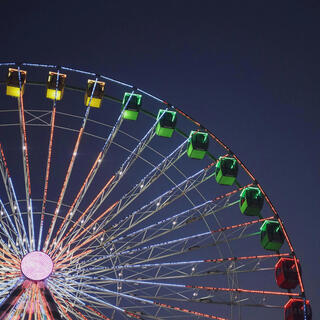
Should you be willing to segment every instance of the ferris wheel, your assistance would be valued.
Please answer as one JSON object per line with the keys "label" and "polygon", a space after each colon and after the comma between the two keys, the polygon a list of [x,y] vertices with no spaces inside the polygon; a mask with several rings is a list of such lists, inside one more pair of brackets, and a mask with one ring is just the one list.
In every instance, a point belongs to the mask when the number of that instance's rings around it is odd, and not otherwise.
{"label": "ferris wheel", "polygon": [[0,169],[1,173],[0,202],[0,320],[11,319],[146,319],[218,319],[261,319],[312,320],[310,302],[306,299],[300,263],[281,219],[262,187],[238,157],[213,133],[175,106],[141,89],[106,76],[66,67],[52,65],[1,63],[0,68]]}

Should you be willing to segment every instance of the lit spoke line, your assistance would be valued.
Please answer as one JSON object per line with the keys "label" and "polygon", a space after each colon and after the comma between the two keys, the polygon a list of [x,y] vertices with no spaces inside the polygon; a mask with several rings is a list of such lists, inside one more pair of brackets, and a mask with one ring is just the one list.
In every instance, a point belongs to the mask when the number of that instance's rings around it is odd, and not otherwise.
{"label": "lit spoke line", "polygon": [[[0,238],[0,242],[3,248],[13,253],[17,256],[20,256],[21,258],[22,254],[21,251],[17,248],[14,240],[8,230],[4,223],[1,223],[0,221],[0,228],[5,234],[8,240],[8,244],[6,244],[2,238]],[[3,212],[1,209],[1,217],[3,213]],[[15,235],[17,236],[18,234],[16,231]],[[12,252],[11,248],[12,246],[12,248],[14,252]],[[11,232],[12,234],[12,230],[9,229]],[[1,199],[0,201],[1,203]],[[10,244],[9,242],[10,240]]]}
{"label": "lit spoke line", "polygon": [[116,269],[123,270],[121,269],[140,268],[149,268],[160,267],[173,266],[194,264],[207,263],[220,263],[228,261],[246,260],[275,258],[286,257],[290,256],[290,253],[282,253],[284,254],[278,253],[280,254],[260,255],[255,256],[237,257],[219,258],[215,259],[197,260],[188,261],[166,262],[162,263],[146,264],[137,264],[117,266]]}
{"label": "lit spoke line", "polygon": [[16,303],[13,308],[9,314],[8,318],[14,320],[15,320],[19,319],[19,315],[21,314],[20,310],[22,313],[23,318],[24,318],[26,310],[26,305],[27,307],[30,298],[29,297],[28,292],[25,292],[21,297]]}
{"label": "lit spoke line", "polygon": [[[19,204],[17,200],[15,192],[5,157],[1,143],[0,144],[0,169],[7,195],[9,202],[13,215],[15,222],[16,228],[14,225],[9,215],[2,202],[1,201],[2,208],[6,214],[7,217],[12,227],[18,236],[22,250],[25,254],[27,252],[23,241],[23,237],[27,242],[28,239],[20,210]],[[19,218],[17,220],[17,212]],[[23,236],[22,234],[23,231]]]}
{"label": "lit spoke line", "polygon": [[[207,201],[190,209],[184,211],[162,220],[148,226],[116,239],[109,242],[112,244],[116,243],[120,241],[125,243],[126,248],[130,242],[135,239],[136,244],[133,245],[129,248],[132,248],[138,245],[154,239],[170,232],[175,231],[178,229],[200,220],[204,217],[210,215],[215,214],[224,209],[237,204],[239,200],[230,203],[230,197],[234,194],[240,191],[246,187],[242,187],[226,194],[218,197],[212,200]],[[154,232],[148,237],[147,232],[151,233],[152,230]],[[164,231],[165,225],[169,225],[169,226]],[[223,199],[225,199],[225,203],[220,202]],[[116,250],[120,250],[123,248],[121,247]],[[140,236],[139,240],[136,240],[139,236]],[[217,204],[216,202],[220,200]]]}
{"label": "lit spoke line", "polygon": [[55,126],[56,106],[57,97],[60,74],[60,72],[58,69],[57,75],[56,86],[55,95],[53,103],[53,107],[51,117],[50,136],[49,140],[48,153],[46,170],[45,179],[45,184],[43,194],[42,206],[40,223],[40,227],[38,243],[38,249],[36,250],[40,251],[42,237],[44,220],[44,216],[46,205],[47,196],[49,179],[50,177],[51,157],[52,151],[53,139]]}
{"label": "lit spoke line", "polygon": [[195,289],[211,291],[223,291],[230,292],[247,293],[260,294],[269,295],[273,295],[292,296],[300,296],[300,293],[284,292],[273,291],[253,290],[248,289],[232,288],[220,288],[216,287],[200,286],[190,285],[186,285],[187,288],[191,288]]}
{"label": "lit spoke line", "polygon": [[[125,312],[125,310],[123,308],[115,306],[114,305],[107,302],[103,300],[89,294],[82,290],[78,292],[80,293],[79,294],[88,298],[92,301],[92,300],[100,303],[105,306],[110,307],[108,308],[119,310],[117,311]],[[86,287],[92,287],[95,289],[99,289],[99,291],[102,289],[98,288],[85,284],[81,283],[81,284],[77,282],[71,280],[67,281],[76,285],[82,285]]]}
{"label": "lit spoke line", "polygon": [[[123,219],[118,222],[115,226],[111,226],[109,230],[114,230],[117,226],[118,228],[108,237],[108,241],[115,239],[121,235],[137,225],[168,205],[178,199],[182,196],[214,176],[215,172],[215,168],[212,162],[212,164],[206,168],[201,170],[193,175],[188,177],[183,181],[171,189],[167,191],[139,209]],[[111,217],[98,226],[101,228],[110,223],[113,218],[117,213]],[[120,228],[125,230],[119,231]]]}
{"label": "lit spoke line", "polygon": [[[85,305],[83,301],[75,296],[75,295],[71,293],[70,289],[71,289],[69,285],[64,281],[64,283],[62,280],[62,282],[56,279],[51,280],[51,279],[48,280],[49,286],[49,287],[52,291],[56,293],[56,295],[62,299],[64,299],[64,296],[68,296],[76,301],[80,304]],[[55,284],[57,283],[58,285]]]}
{"label": "lit spoke line", "polygon": [[[78,219],[69,229],[67,233],[63,238],[63,239],[58,242],[58,244],[54,243],[55,248],[54,249],[51,253],[51,255],[53,254],[58,247],[60,247],[60,245],[75,228],[78,224],[80,224],[82,220],[87,213],[94,204],[98,200],[100,196],[108,187],[113,180],[114,180],[115,176],[112,176],[111,178],[100,192],[96,197],[91,203],[88,207],[81,215]],[[54,246],[51,243],[50,247]],[[71,216],[72,214],[74,212],[71,212]]]}
{"label": "lit spoke line", "polygon": [[68,184],[72,171],[75,160],[81,140],[84,131],[89,115],[91,102],[94,94],[98,78],[96,78],[94,84],[92,92],[90,98],[88,106],[85,113],[80,131],[79,131],[77,139],[67,171],[63,185],[60,193],[58,201],[49,229],[45,242],[44,247],[44,251],[46,252],[48,248],[49,243],[58,215]]}
{"label": "lit spoke line", "polygon": [[[136,147],[131,153],[114,176],[109,180],[106,186],[102,189],[98,195],[94,200],[79,218],[75,224],[69,229],[67,234],[64,239],[69,235],[80,221],[86,217],[86,221],[89,220],[111,192],[117,185],[122,178],[142,152],[155,135],[155,128],[158,122],[162,118],[160,117],[153,125],[149,131],[144,136]],[[163,171],[159,173],[156,167],[147,176],[148,179],[150,174],[150,182],[144,189],[137,185],[131,192],[133,195],[132,197],[128,196],[131,201],[126,201],[126,207],[130,203],[146,189]],[[184,153],[181,146],[171,153],[175,155],[179,154],[180,156]],[[172,154],[167,158],[171,160],[161,162],[160,166],[162,163],[170,164],[167,168],[173,164]],[[56,247],[55,245],[55,250],[60,246],[61,239]],[[123,202],[125,198],[123,196],[122,201]],[[121,208],[124,209],[125,207]],[[53,245],[49,246],[52,247]]]}
{"label": "lit spoke line", "polygon": [[189,236],[176,239],[159,243],[154,244],[147,246],[139,248],[133,249],[129,251],[122,251],[121,254],[131,254],[133,253],[142,251],[148,249],[146,250],[153,249],[159,247],[169,246],[170,247],[174,244],[181,242],[186,242],[193,239],[196,239],[204,237],[209,236],[213,233],[222,232],[235,229],[238,228],[245,228],[248,226],[259,223],[264,221],[273,219],[273,217],[268,217],[270,218],[261,219],[245,223],[227,227],[218,229],[219,230],[214,230],[196,234],[193,234]]}
{"label": "lit spoke line", "polygon": [[19,264],[19,260],[16,256],[12,255],[9,251],[7,251],[0,247],[0,252],[1,252],[9,257],[14,261]]}
{"label": "lit spoke line", "polygon": [[[162,250],[168,253],[163,253],[156,256],[151,256],[151,252],[153,252],[154,248],[158,248],[162,249],[162,247],[158,244],[135,249],[127,251],[124,251],[107,255],[100,258],[94,258],[90,261],[86,261],[81,267],[85,268],[100,261],[106,260],[119,255],[125,256],[125,254],[129,256],[127,262],[133,259],[139,259],[139,255],[144,254],[146,255],[147,252],[150,251],[149,257],[145,258],[141,258],[140,264],[145,263],[151,261],[158,260],[179,255],[183,254],[191,250],[198,250],[215,246],[237,240],[244,239],[255,236],[259,235],[261,231],[257,232],[248,234],[242,234],[245,229],[244,228],[239,236],[228,238],[221,240],[217,240],[206,244],[198,245],[198,244],[187,247],[186,246],[189,238],[185,239],[186,242],[181,241],[177,243],[181,246],[181,249],[174,251],[173,247],[166,249]],[[129,255],[134,253],[140,253],[137,255],[133,257]],[[105,271],[103,268],[100,273]],[[166,243],[162,243],[163,246]],[[95,272],[98,273],[99,271]]]}
{"label": "lit spoke line", "polygon": [[28,309],[29,316],[28,317],[26,320],[32,320],[33,313],[34,307],[34,300],[36,292],[36,284],[32,284],[32,288],[33,289],[29,290],[30,295],[29,296],[29,301],[26,303],[25,303],[23,315],[21,318],[21,319],[25,319],[26,311]]}
{"label": "lit spoke line", "polygon": [[83,320],[88,320],[88,318],[83,315],[80,311],[76,310],[76,308],[71,305],[68,301],[64,301],[69,308],[70,310],[71,308],[70,312],[78,318],[80,317]]}
{"label": "lit spoke line", "polygon": [[[172,307],[167,305],[162,304],[152,300],[141,298],[119,292],[117,292],[103,288],[98,287],[87,284],[83,284],[85,287],[93,289],[97,291],[106,292],[112,294],[116,296],[120,296],[132,300],[136,300],[144,304],[145,303],[152,305],[160,305],[165,308],[171,308],[174,310],[190,313],[203,317],[207,318],[223,320],[227,320],[224,318],[218,317],[211,315],[202,313],[198,313],[198,312],[185,309],[176,307]],[[72,283],[77,283],[74,281],[69,281]],[[122,309],[121,311],[126,311]],[[116,307],[119,309],[121,308]]]}
{"label": "lit spoke line", "polygon": [[[90,242],[101,236],[104,232],[105,231],[102,231],[98,233],[84,241],[80,244],[71,250],[69,252],[62,255],[59,260],[55,259],[54,262],[58,263],[56,264],[64,263],[64,262],[69,260],[73,258],[72,257],[71,255],[85,245]],[[64,258],[63,260],[61,259]]]}
{"label": "lit spoke line", "polygon": [[75,212],[78,208],[85,195],[93,180],[100,167],[102,162],[107,154],[108,151],[112,143],[118,132],[123,121],[123,115],[133,95],[134,91],[132,91],[124,107],[110,133],[103,147],[93,165],[90,171],[72,204],[68,212],[58,230],[54,239],[53,238],[53,243],[55,242],[61,230],[65,226],[64,230],[61,233],[61,237],[58,238],[59,242],[65,231],[68,227],[70,220],[68,220],[69,216],[70,216],[72,211]]}
{"label": "lit spoke line", "polygon": [[[61,261],[58,261],[55,266],[55,270],[59,270],[59,269],[67,267],[68,266],[64,264],[67,263],[68,263],[69,266],[73,266],[72,265],[77,263],[77,259],[82,258],[80,257],[86,256],[93,252],[93,250],[91,249],[82,252],[74,256],[69,257]],[[66,254],[69,255],[69,252]],[[69,260],[73,259],[72,260],[72,261]]]}
{"label": "lit spoke line", "polygon": [[27,137],[25,119],[24,103],[23,99],[23,95],[21,77],[20,66],[18,66],[18,73],[20,94],[18,100],[19,119],[20,125],[20,130],[22,149],[22,154],[24,177],[25,186],[25,190],[27,205],[28,229],[29,234],[29,238],[28,245],[31,250],[35,249],[34,237],[33,220],[33,213],[31,207],[32,206],[31,201],[31,184],[30,177],[29,158],[27,141]]}
{"label": "lit spoke line", "polygon": [[[273,219],[273,217],[268,217],[270,218],[261,219],[229,227],[222,228],[215,230],[196,235],[192,235],[192,236],[179,239],[172,240],[167,242],[162,242],[162,243],[136,249],[132,249],[150,240],[152,240],[157,238],[171,231],[165,231],[150,238],[142,240],[138,242],[130,247],[126,246],[127,250],[121,252],[121,249],[126,245],[124,245],[116,250],[114,254],[115,254],[120,251],[122,255],[123,254],[129,253],[129,254],[143,250],[147,248],[150,249],[158,247],[169,246],[170,246],[175,243],[177,243],[181,241],[191,240],[193,238],[197,238],[210,235],[210,234],[219,232],[220,233],[226,231],[232,230],[232,229],[245,227],[250,225]],[[131,265],[127,263],[131,260],[130,259],[126,261],[127,264],[130,268],[130,266]],[[175,265],[175,263],[172,264]]]}
{"label": "lit spoke line", "polygon": [[[96,224],[118,204],[118,202],[116,202],[106,210],[94,220],[85,228],[79,233],[69,241],[68,241],[66,246],[59,251],[64,251],[80,237],[84,234],[86,233]],[[54,254],[53,259],[55,256]]]}
{"label": "lit spoke line", "polygon": [[[13,292],[9,292],[5,298],[1,301],[1,307],[3,307],[0,313],[0,320],[3,320],[9,313],[9,315],[13,315],[17,307],[17,304],[25,297],[26,289],[21,284],[19,285],[20,280],[16,282],[18,285],[15,284],[13,287],[17,287],[14,290],[14,291],[16,295],[14,296],[12,301],[10,301],[10,298]],[[9,305],[6,305],[6,303],[9,299]],[[15,291],[16,289],[17,291],[16,293]]]}

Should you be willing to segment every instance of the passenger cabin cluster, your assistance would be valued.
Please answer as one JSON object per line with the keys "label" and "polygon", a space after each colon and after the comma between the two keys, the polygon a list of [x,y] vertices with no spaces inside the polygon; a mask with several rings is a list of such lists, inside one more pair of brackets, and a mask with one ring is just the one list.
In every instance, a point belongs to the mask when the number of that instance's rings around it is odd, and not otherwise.
{"label": "passenger cabin cluster", "polygon": [[[275,276],[277,285],[282,289],[289,290],[295,289],[299,283],[299,273],[301,273],[301,268],[298,260],[291,257],[281,257],[275,265]],[[261,245],[265,250],[278,252],[284,243],[285,237],[280,223],[277,219],[269,220],[264,221],[260,228],[260,239]],[[261,213],[264,203],[264,196],[259,187],[253,185],[242,189],[239,201],[240,212],[246,216],[255,216],[262,218]],[[217,160],[215,168],[215,179],[218,184],[228,186],[233,185],[236,181],[239,169],[238,162],[233,156],[223,156]],[[200,160],[204,158],[208,151],[209,143],[209,134],[199,130],[197,131],[191,131],[188,138],[186,154],[190,158]],[[312,320],[312,314],[309,301],[291,298],[284,307],[285,320]],[[165,109],[160,109],[156,118],[157,122],[155,130],[156,135],[162,137],[171,138],[176,128],[177,120],[176,111]],[[125,92],[121,104],[121,110],[123,119],[134,121],[138,119],[142,104],[142,95],[132,92]],[[27,72],[19,69],[9,68],[6,91],[7,95],[19,98],[23,95],[25,88]],[[100,108],[104,96],[105,86],[105,82],[88,79],[84,99],[84,104],[88,107]],[[47,83],[46,98],[54,100],[62,100],[67,74],[63,74],[59,72],[49,72]],[[299,270],[298,274],[297,265]]]}

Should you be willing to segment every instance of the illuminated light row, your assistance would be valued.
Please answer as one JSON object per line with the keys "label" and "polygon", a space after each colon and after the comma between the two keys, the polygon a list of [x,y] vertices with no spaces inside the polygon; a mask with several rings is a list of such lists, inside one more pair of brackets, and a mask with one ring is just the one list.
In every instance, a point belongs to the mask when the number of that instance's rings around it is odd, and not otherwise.
{"label": "illuminated light row", "polygon": [[[85,305],[86,309],[87,308],[103,319],[106,320],[111,320],[111,319],[105,316],[101,313],[90,306],[89,305]],[[124,312],[126,312],[125,310]]]}
{"label": "illuminated light row", "polygon": [[[7,219],[9,220],[10,224],[14,231],[17,236],[18,234],[18,233],[4,205],[1,199],[0,198],[1,212],[1,216],[3,211],[4,212],[6,216]],[[15,247],[15,242],[7,230],[1,222],[0,221],[0,226],[1,228],[5,233],[7,237],[11,242],[14,249],[15,250],[17,250],[16,245]],[[17,252],[15,253],[19,254],[18,250]]]}
{"label": "illuminated light row", "polygon": [[[155,206],[155,209],[141,220],[131,224],[126,230],[119,232],[116,229],[113,234],[117,233],[117,237],[135,226],[169,204],[173,197],[175,194],[174,192],[178,190],[182,192],[174,198],[175,200],[181,197],[185,193],[196,187],[196,186],[210,178],[215,173],[210,174],[210,169],[202,169],[196,173],[190,176],[180,183],[164,193],[148,203],[142,207],[126,217],[120,220],[115,226],[111,226],[110,229],[114,229],[121,224],[122,225],[128,221],[133,221],[133,218],[137,215],[141,215],[139,216],[145,215],[146,211],[150,212],[151,207]],[[112,220],[110,219],[107,223],[108,223]],[[184,190],[180,190],[184,188]]]}
{"label": "illuminated light row", "polygon": [[[68,218],[71,214],[72,210],[77,210],[80,203],[77,203],[85,194],[89,187],[105,156],[115,136],[118,131],[123,120],[122,116],[134,92],[133,90],[128,100],[116,122],[111,131],[103,147],[90,171],[85,180],[70,208],[68,212],[58,230],[54,239],[53,238],[53,243],[54,243],[66,222]],[[53,248],[51,244],[50,249]]]}
{"label": "illuminated light row", "polygon": [[[55,271],[61,269],[61,268],[65,268],[71,265],[76,263],[76,260],[93,252],[93,250],[91,249],[84,251],[76,255],[71,257],[72,258],[67,258],[61,261],[57,260],[59,261],[55,264]],[[72,259],[72,263],[68,263],[67,266],[65,263],[69,261],[71,259]]]}
{"label": "illuminated light row", "polygon": [[7,174],[7,175],[10,179],[10,174],[6,160],[2,146],[1,142],[0,141],[0,148],[1,156],[1,160],[3,161]]}
{"label": "illuminated light row", "polygon": [[[15,191],[15,189],[14,189],[11,177],[9,177],[9,184],[11,188],[11,191],[14,197],[15,207],[16,205],[16,210],[18,213],[18,214],[20,221],[24,234],[28,247],[30,248],[29,240],[27,234],[23,220],[19,205]],[[15,210],[14,211],[15,213]]]}
{"label": "illuminated light row", "polygon": [[[55,259],[54,262],[61,262],[61,263],[66,261],[72,259],[72,255],[71,257],[70,255],[75,252],[88,243],[94,240],[100,236],[100,235],[104,233],[104,231],[102,231],[97,234],[87,239],[83,242],[77,246],[75,248],[64,254],[60,257],[60,260]],[[67,258],[61,261],[61,259],[66,256],[70,256]]]}
{"label": "illuminated light row", "polygon": [[116,243],[129,237],[132,237],[139,233],[146,231],[153,228],[170,221],[173,220],[177,219],[177,218],[187,214],[190,214],[190,212],[198,210],[212,203],[214,201],[210,200],[206,202],[202,204],[201,204],[177,214],[167,218],[159,221],[156,223],[152,224],[148,226],[133,232],[127,235],[117,238],[114,240],[110,241],[110,243]]}
{"label": "illuminated light row", "polygon": [[[108,187],[113,180],[114,180],[115,176],[112,176],[110,179],[99,193],[89,205],[87,208],[78,219],[70,228],[67,233],[58,243],[53,249],[51,253],[53,254],[58,248],[60,245],[69,235],[81,221],[87,214],[87,213],[90,209],[97,201],[101,195]],[[53,244],[51,244],[50,247],[51,249],[53,246]],[[70,213],[71,215],[71,212]]]}
{"label": "illuminated light row", "polygon": [[[160,169],[168,162],[172,165],[179,159],[179,155],[183,155],[180,152],[184,147],[188,140],[185,140],[185,141],[166,157],[163,160],[160,164],[155,167],[143,178],[140,181],[137,185],[142,185],[147,186],[154,182],[156,180],[154,176],[151,175],[155,174],[155,172],[159,171],[159,174],[163,174],[163,171]],[[134,235],[145,230],[153,227],[160,223],[164,222],[173,218],[174,217],[171,217],[154,224],[142,229],[136,231],[128,235],[118,238],[117,239],[110,242],[111,243],[117,242],[126,238]],[[150,181],[146,182],[147,178],[149,177],[152,176],[153,181]],[[127,198],[128,194],[123,197],[123,198]],[[166,169],[166,171],[169,167],[169,165]],[[183,154],[185,153],[184,151]]]}
{"label": "illuminated light row", "polygon": [[174,244],[180,242],[202,237],[207,236],[214,233],[227,231],[230,230],[237,228],[243,227],[248,225],[252,225],[260,222],[263,221],[272,219],[274,217],[270,217],[272,218],[261,219],[250,222],[245,223],[227,227],[216,230],[195,234],[185,237],[168,241],[163,242],[143,247],[131,250],[120,252],[123,254],[138,252],[143,250],[150,249],[161,246],[166,246]]}
{"label": "illuminated light row", "polygon": [[215,291],[223,291],[230,292],[249,293],[260,294],[273,295],[292,296],[300,296],[300,294],[299,293],[285,292],[268,291],[256,290],[245,289],[235,288],[223,288],[213,287],[201,286],[189,285],[184,286],[187,288],[200,289],[200,290]]}
{"label": "illuminated light row", "polygon": [[[134,268],[145,268],[162,267],[169,266],[194,264],[207,263],[219,263],[229,261],[243,260],[258,259],[277,258],[290,256],[290,253],[282,253],[277,254],[263,255],[251,256],[237,257],[219,258],[215,259],[197,260],[188,261],[166,262],[162,263],[146,264],[139,264],[125,265],[115,266],[115,270]],[[101,270],[105,268],[101,267]]]}
{"label": "illuminated light row", "polygon": [[252,221],[244,223],[231,226],[224,227],[216,230],[211,231],[211,233],[223,232],[229,230],[233,229],[247,226],[258,223],[268,220],[274,219],[274,217],[267,217],[269,218],[265,218]]}
{"label": "illuminated light row", "polygon": [[55,122],[56,108],[54,105],[53,107],[51,119],[51,123],[50,134],[48,152],[47,165],[46,169],[45,182],[43,197],[42,203],[42,207],[40,225],[39,237],[38,246],[38,252],[40,249],[41,244],[43,229],[44,219],[44,215],[46,204],[48,188],[49,179],[50,175],[51,159],[53,140],[53,136],[54,134]]}
{"label": "illuminated light row", "polygon": [[107,214],[117,205],[119,201],[117,201],[94,220],[90,224],[74,237],[66,244],[65,248],[69,246],[73,243],[81,236],[85,233],[97,223],[101,219]]}
{"label": "illuminated light row", "polygon": [[94,84],[91,94],[88,106],[86,109],[85,115],[83,119],[82,125],[78,135],[74,149],[72,155],[63,185],[59,196],[57,205],[53,218],[52,218],[48,233],[45,242],[45,252],[48,252],[48,246],[57,218],[60,209],[65,193],[69,180],[73,167],[78,150],[81,140],[86,124],[87,120],[89,116],[90,109],[90,105],[94,94],[98,78],[96,78]]}
{"label": "illuminated light row", "polygon": [[11,253],[7,251],[0,247],[0,252],[4,253],[6,255],[16,262],[17,263],[19,263],[19,259],[11,254]]}
{"label": "illuminated light row", "polygon": [[27,177],[28,190],[26,190],[27,192],[27,197],[31,195],[31,185],[30,178],[29,161],[28,152],[27,139],[25,122],[24,107],[23,96],[21,88],[20,69],[18,68],[20,92],[20,99],[18,99],[18,102],[20,102],[19,106],[21,119],[21,124],[23,136],[23,143],[22,141],[24,159],[24,163],[26,171]]}
{"label": "illuminated light row", "polygon": [[[111,185],[107,195],[109,194],[121,179],[129,168],[130,168],[133,163],[138,157],[139,155],[144,149],[148,143],[153,137],[156,134],[154,129],[160,120],[163,114],[153,125],[150,129],[140,141],[139,143],[124,162],[121,166],[117,173],[112,177],[104,188],[100,192],[78,220],[76,224],[73,225],[64,238],[66,238],[69,233],[75,228],[78,222],[82,220],[82,218],[88,211],[97,201],[104,193],[107,187],[108,187],[112,181],[114,183]],[[100,200],[100,204],[103,202],[106,196],[104,194],[103,199]],[[96,207],[93,212],[89,213],[90,217],[97,209]],[[118,210],[118,214],[122,211]],[[53,245],[51,243],[50,249]]]}
{"label": "illuminated light row", "polygon": [[[223,209],[225,207],[217,208],[218,205],[214,205],[215,201],[222,199],[228,196],[230,197],[233,194],[243,189],[244,188],[240,188],[236,190],[235,190],[224,195],[218,197],[213,200],[210,200],[206,202],[184,211],[168,218],[162,220],[154,224],[150,225],[146,227],[133,232],[125,236],[116,239],[110,242],[111,243],[115,243],[117,242],[133,236],[139,233],[144,232],[155,227],[170,221],[175,220],[180,217],[184,215],[189,214],[193,211],[197,211],[211,204],[213,204],[214,206],[212,208],[206,209],[205,213],[207,214],[215,212]],[[213,232],[211,233],[225,231],[222,229],[226,229],[232,228],[239,227],[243,226],[243,224],[241,225],[235,225],[237,226],[223,228],[215,231],[211,231]],[[267,219],[272,219],[273,217],[269,218]],[[247,223],[250,224],[252,223]]]}
{"label": "illuminated light row", "polygon": [[211,319],[222,320],[229,320],[226,318],[224,318],[212,315],[199,312],[190,310],[185,308],[177,307],[162,303],[154,302],[153,304],[169,309],[170,309],[182,312],[195,315],[196,316],[198,316]]}
{"label": "illuminated light row", "polygon": [[45,252],[47,252],[47,248],[49,240],[51,236],[59,211],[61,204],[63,200],[66,189],[72,170],[76,155],[80,142],[83,132],[84,128],[82,127],[79,132],[77,140],[74,149],[69,165],[64,182],[63,183],[62,189],[59,196],[57,205],[54,214],[53,218],[52,218],[48,233],[45,242]]}
{"label": "illuminated light row", "polygon": [[74,210],[76,210],[74,207],[79,198],[80,197],[83,190],[86,186],[89,178],[91,174],[96,167],[101,157],[101,153],[99,153],[99,154],[87,177],[84,182],[72,204],[69,209],[61,224],[58,229],[54,238],[52,241],[52,243],[49,248],[49,250],[52,248],[53,244],[56,240],[63,227]]}
{"label": "illuminated light row", "polygon": [[203,261],[205,262],[219,262],[230,261],[243,260],[256,259],[260,259],[276,257],[276,258],[289,256],[292,254],[288,253],[279,253],[279,254],[261,255],[252,256],[240,257],[231,257],[227,258],[209,259]]}
{"label": "illuminated light row", "polygon": [[52,296],[55,302],[59,307],[64,315],[68,320],[72,320],[73,319],[69,316],[67,311],[66,310],[61,304],[52,293]]}
{"label": "illuminated light row", "polygon": [[[19,204],[17,199],[15,191],[9,171],[2,146],[0,143],[0,151],[1,149],[0,158],[0,168],[3,180],[7,193],[7,194],[13,214],[17,211],[22,229],[23,229],[25,239],[26,239],[28,247],[30,248],[27,235],[22,217],[20,210]],[[10,218],[2,202],[1,203],[1,204],[10,222],[17,234],[21,235],[20,234],[14,227]],[[23,250],[25,252],[25,248],[23,243],[21,239],[21,237],[19,237],[20,241],[20,244]],[[18,223],[15,220],[16,224]],[[18,229],[18,224],[17,227]]]}
{"label": "illuminated light row", "polygon": [[216,197],[213,201],[221,200],[222,199],[229,196],[242,190],[253,185],[252,183],[250,184],[249,184],[245,186],[238,188],[223,195]]}

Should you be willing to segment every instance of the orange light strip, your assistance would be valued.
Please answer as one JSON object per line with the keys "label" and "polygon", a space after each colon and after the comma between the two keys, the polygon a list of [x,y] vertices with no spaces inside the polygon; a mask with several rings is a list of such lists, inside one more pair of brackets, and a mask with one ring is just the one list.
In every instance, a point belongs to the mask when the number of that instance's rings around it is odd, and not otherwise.
{"label": "orange light strip", "polygon": [[53,138],[55,123],[56,107],[54,106],[53,108],[51,120],[51,124],[50,135],[48,152],[47,165],[46,169],[45,184],[44,190],[42,207],[41,220],[43,223],[45,207],[47,198],[48,186],[50,173],[51,159],[52,150]]}
{"label": "orange light strip", "polygon": [[[65,248],[73,243],[81,236],[85,233],[101,219],[115,207],[119,202],[120,201],[117,201],[106,210],[100,215],[89,225],[85,228],[76,236],[70,240],[64,248]],[[52,257],[54,258],[57,254],[57,253]]]}
{"label": "orange light strip", "polygon": [[31,187],[30,176],[29,163],[28,150],[27,143],[26,130],[24,112],[24,106],[23,99],[22,90],[20,90],[20,99],[21,111],[22,125],[24,140],[24,151],[23,149],[25,157],[27,174],[28,184],[28,189],[29,197],[31,194]]}
{"label": "orange light strip", "polygon": [[268,220],[274,219],[273,215],[272,217],[265,218],[252,221],[236,225],[224,227],[216,230],[211,231],[211,233],[223,232],[224,231],[233,229],[250,225],[254,224]]}
{"label": "orange light strip", "polygon": [[[65,224],[71,213],[76,203],[81,195],[81,194],[87,183],[92,174],[92,173],[95,169],[102,155],[102,153],[100,152],[96,160],[89,173],[79,191],[77,195],[69,209],[58,230],[52,242],[53,243],[54,243],[58,236],[62,228]],[[49,251],[52,247],[52,244],[51,244],[49,248]]]}
{"label": "orange light strip", "polygon": [[88,318],[84,316],[81,312],[76,309],[66,300],[63,301],[70,307],[68,308],[70,308],[83,319],[86,320],[88,320]]}
{"label": "orange light strip", "polygon": [[213,287],[201,286],[188,285],[184,286],[187,288],[191,288],[203,290],[212,291],[218,291],[235,292],[246,293],[265,294],[273,295],[290,296],[300,296],[300,294],[299,293],[285,292],[266,291],[258,290],[254,290],[234,288],[223,288]]}
{"label": "orange light strip", "polygon": [[192,314],[196,316],[201,317],[212,319],[221,320],[228,320],[228,319],[216,316],[203,313],[195,311],[190,310],[185,308],[171,306],[171,305],[155,302],[153,303],[156,305],[158,305],[162,307],[174,310],[179,311],[186,313]]}
{"label": "orange light strip", "polygon": [[[51,253],[54,253],[67,236],[70,234],[79,223],[82,219],[96,202],[98,198],[102,195],[105,190],[115,178],[115,175],[110,178],[110,179],[107,183],[99,193],[85,210],[75,223],[71,226],[66,235],[60,240]],[[53,245],[53,242],[50,246],[51,249]]]}
{"label": "orange light strip", "polygon": [[8,167],[4,153],[1,142],[0,145],[1,156],[5,166],[5,168],[7,172],[8,177],[10,178],[10,175]]}
{"label": "orange light strip", "polygon": [[252,256],[236,257],[222,258],[214,259],[209,259],[203,261],[205,262],[221,262],[228,261],[243,260],[256,259],[260,259],[276,257],[282,257],[289,256],[292,254],[288,253],[284,253],[282,254],[261,255]]}
{"label": "orange light strip", "polygon": [[[65,262],[71,259],[67,258],[65,259],[64,260],[59,262],[55,265],[55,269],[54,270],[56,271],[62,268],[64,268],[68,266],[70,266],[70,262],[68,265],[62,264]],[[93,252],[93,250],[91,249],[86,251],[85,251],[76,255],[71,257],[72,260],[74,260],[86,255],[87,255]]]}
{"label": "orange light strip", "polygon": [[29,308],[29,315],[28,320],[32,320],[32,318],[34,307],[34,303],[36,290],[36,286],[34,283],[32,286],[31,299],[30,297]]}
{"label": "orange light strip", "polygon": [[213,201],[217,201],[229,196],[238,192],[244,189],[253,185],[252,183],[250,184],[249,184],[245,186],[238,188],[230,192],[223,195],[219,196],[214,199],[213,200]]}
{"label": "orange light strip", "polygon": [[105,316],[98,311],[91,307],[92,306],[85,305],[86,309],[87,308],[96,314],[100,317],[105,320],[111,320],[111,319]]}
{"label": "orange light strip", "polygon": [[19,263],[19,259],[14,256],[9,252],[5,250],[0,247],[0,251],[7,255],[8,256],[13,260],[18,263]]}
{"label": "orange light strip", "polygon": [[129,311],[125,310],[125,313],[129,315],[131,317],[137,319],[142,319],[140,316]]}
{"label": "orange light strip", "polygon": [[72,318],[71,318],[66,310],[61,304],[58,300],[54,295],[54,294],[51,293],[53,298],[64,314],[65,316],[68,320],[72,320]]}
{"label": "orange light strip", "polygon": [[[79,249],[88,243],[94,240],[102,234],[105,232],[103,231],[102,231],[100,232],[94,236],[89,238],[85,241],[83,242],[79,245],[74,248],[75,249],[70,250],[70,252],[66,253],[59,258],[61,259],[66,256],[71,254]],[[55,260],[54,260],[55,263],[59,261]],[[72,259],[72,257],[67,258],[70,259]],[[65,261],[64,259],[63,261]]]}
{"label": "orange light strip", "polygon": [[[69,165],[64,181],[61,192],[60,193],[57,204],[54,214],[53,218],[52,218],[48,233],[45,242],[45,247],[46,249],[47,247],[48,242],[53,230],[58,214],[64,195],[67,185],[75,160],[76,155],[78,150],[81,138],[84,131],[84,127],[81,127],[78,136],[73,152]],[[45,249],[46,254],[49,250]]]}
{"label": "orange light strip", "polygon": [[40,294],[42,299],[42,303],[46,316],[48,320],[54,320],[56,319],[52,319],[49,313],[47,306],[47,302],[42,291],[43,290],[40,290]]}

